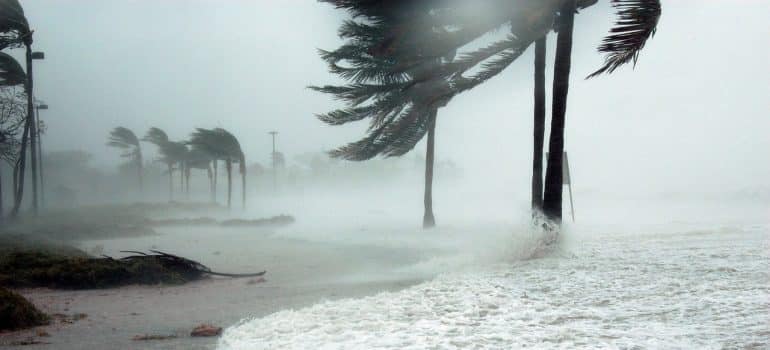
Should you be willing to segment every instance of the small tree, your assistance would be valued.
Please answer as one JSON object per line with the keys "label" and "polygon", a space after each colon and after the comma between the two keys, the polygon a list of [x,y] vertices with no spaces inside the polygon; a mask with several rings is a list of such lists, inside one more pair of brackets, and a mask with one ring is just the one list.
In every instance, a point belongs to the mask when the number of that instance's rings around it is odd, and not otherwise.
{"label": "small tree", "polygon": [[131,130],[124,127],[117,127],[110,132],[110,134],[107,145],[113,147],[123,150],[121,157],[129,159],[129,163],[133,164],[136,168],[138,183],[140,190],[143,188],[143,160],[140,143],[138,138]]}

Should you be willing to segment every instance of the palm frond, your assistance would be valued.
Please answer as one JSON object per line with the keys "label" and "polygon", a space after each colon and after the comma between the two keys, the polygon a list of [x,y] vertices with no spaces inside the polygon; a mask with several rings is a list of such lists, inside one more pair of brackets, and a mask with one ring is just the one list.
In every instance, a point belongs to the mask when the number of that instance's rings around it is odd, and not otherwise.
{"label": "palm frond", "polygon": [[152,126],[141,140],[156,144],[154,145],[159,146],[170,141],[166,133],[162,130]]}
{"label": "palm frond", "polygon": [[617,10],[617,20],[609,35],[603,39],[597,51],[607,54],[604,65],[586,78],[591,78],[604,73],[611,73],[621,66],[630,62],[636,64],[640,52],[646,44],[647,40],[653,37],[656,31],[657,25],[662,12],[660,0],[612,0],[612,4]]}
{"label": "palm frond", "polygon": [[10,86],[21,85],[26,82],[26,74],[19,63],[11,56],[5,53],[0,52],[0,86]]}

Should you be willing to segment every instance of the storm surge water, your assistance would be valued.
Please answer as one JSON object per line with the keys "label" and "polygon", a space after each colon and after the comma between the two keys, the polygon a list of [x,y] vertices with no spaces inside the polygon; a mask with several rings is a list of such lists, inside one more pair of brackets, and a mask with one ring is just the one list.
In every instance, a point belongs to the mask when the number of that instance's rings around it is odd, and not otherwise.
{"label": "storm surge water", "polygon": [[299,310],[286,310],[262,318],[247,320],[226,330],[219,343],[219,349],[294,349],[317,348],[329,349],[518,348],[524,347],[663,348],[762,348],[770,346],[770,250],[767,225],[706,230],[610,236],[602,234],[581,241],[545,258],[480,266],[476,269],[445,273],[432,280],[398,292],[388,292],[364,298],[324,302]]}

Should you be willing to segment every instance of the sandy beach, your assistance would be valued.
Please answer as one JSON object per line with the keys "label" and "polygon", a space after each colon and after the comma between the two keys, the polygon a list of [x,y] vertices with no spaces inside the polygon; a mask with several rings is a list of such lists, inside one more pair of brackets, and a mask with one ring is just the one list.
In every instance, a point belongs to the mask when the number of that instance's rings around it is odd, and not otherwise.
{"label": "sandy beach", "polygon": [[[371,295],[381,291],[402,289],[422,281],[426,275],[403,272],[402,268],[417,261],[420,253],[401,249],[361,245],[357,250],[348,245],[330,244],[276,236],[274,231],[246,229],[216,229],[217,239],[211,239],[212,229],[166,228],[151,236],[115,239],[84,241],[79,244],[85,249],[98,249],[111,256],[121,256],[120,250],[165,249],[173,244],[173,252],[195,259],[218,271],[234,272],[268,270],[264,280],[250,279],[212,278],[179,286],[131,286],[113,289],[74,291],[43,289],[21,289],[21,293],[54,319],[50,326],[0,335],[0,344],[10,348],[37,349],[213,349],[218,338],[193,338],[188,335],[195,325],[206,323],[227,328],[245,317],[261,317],[281,310],[305,307],[324,300]],[[175,335],[174,339],[137,341],[131,339],[142,335]],[[17,345],[30,337],[49,344]],[[83,319],[73,320],[73,315],[84,314]],[[37,336],[42,330],[51,336]]]}

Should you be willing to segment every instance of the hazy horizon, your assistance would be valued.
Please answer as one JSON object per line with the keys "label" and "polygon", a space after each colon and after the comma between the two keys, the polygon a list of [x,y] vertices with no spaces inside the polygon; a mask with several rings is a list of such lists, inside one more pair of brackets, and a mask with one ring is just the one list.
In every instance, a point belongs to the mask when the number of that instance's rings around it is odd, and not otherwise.
{"label": "hazy horizon", "polygon": [[[141,136],[151,125],[165,129],[173,140],[185,139],[194,127],[224,127],[238,136],[249,160],[266,164],[270,150],[269,130],[279,130],[277,145],[290,161],[297,154],[331,149],[362,137],[365,125],[338,127],[326,126],[313,115],[340,106],[338,102],[305,87],[336,81],[316,53],[317,48],[332,49],[340,43],[335,30],[346,13],[315,1],[270,2],[264,1],[182,1],[76,1],[24,0],[25,11],[36,33],[34,49],[46,52],[46,60],[35,63],[36,95],[51,106],[40,114],[49,128],[43,140],[46,151],[81,149],[93,153],[95,166],[113,171],[122,160],[116,150],[104,146],[110,128],[125,125]],[[658,33],[643,51],[636,68],[624,67],[614,74],[589,80],[582,79],[603,61],[594,49],[611,25],[611,8],[604,2],[577,15],[571,84],[567,115],[566,144],[576,190],[616,193],[713,192],[768,188],[770,165],[760,157],[770,146],[766,76],[770,76],[770,49],[763,44],[770,33],[765,18],[770,2],[743,1],[739,3],[678,1],[666,2]],[[499,77],[453,101],[438,113],[436,157],[455,161],[464,170],[468,186],[512,189],[527,196],[531,164],[532,56],[531,49]],[[154,156],[154,145],[143,144],[148,160]],[[741,19],[730,26],[715,26],[726,18]],[[424,140],[407,157],[424,153]],[[555,36],[550,36],[548,54],[551,61]]]}

